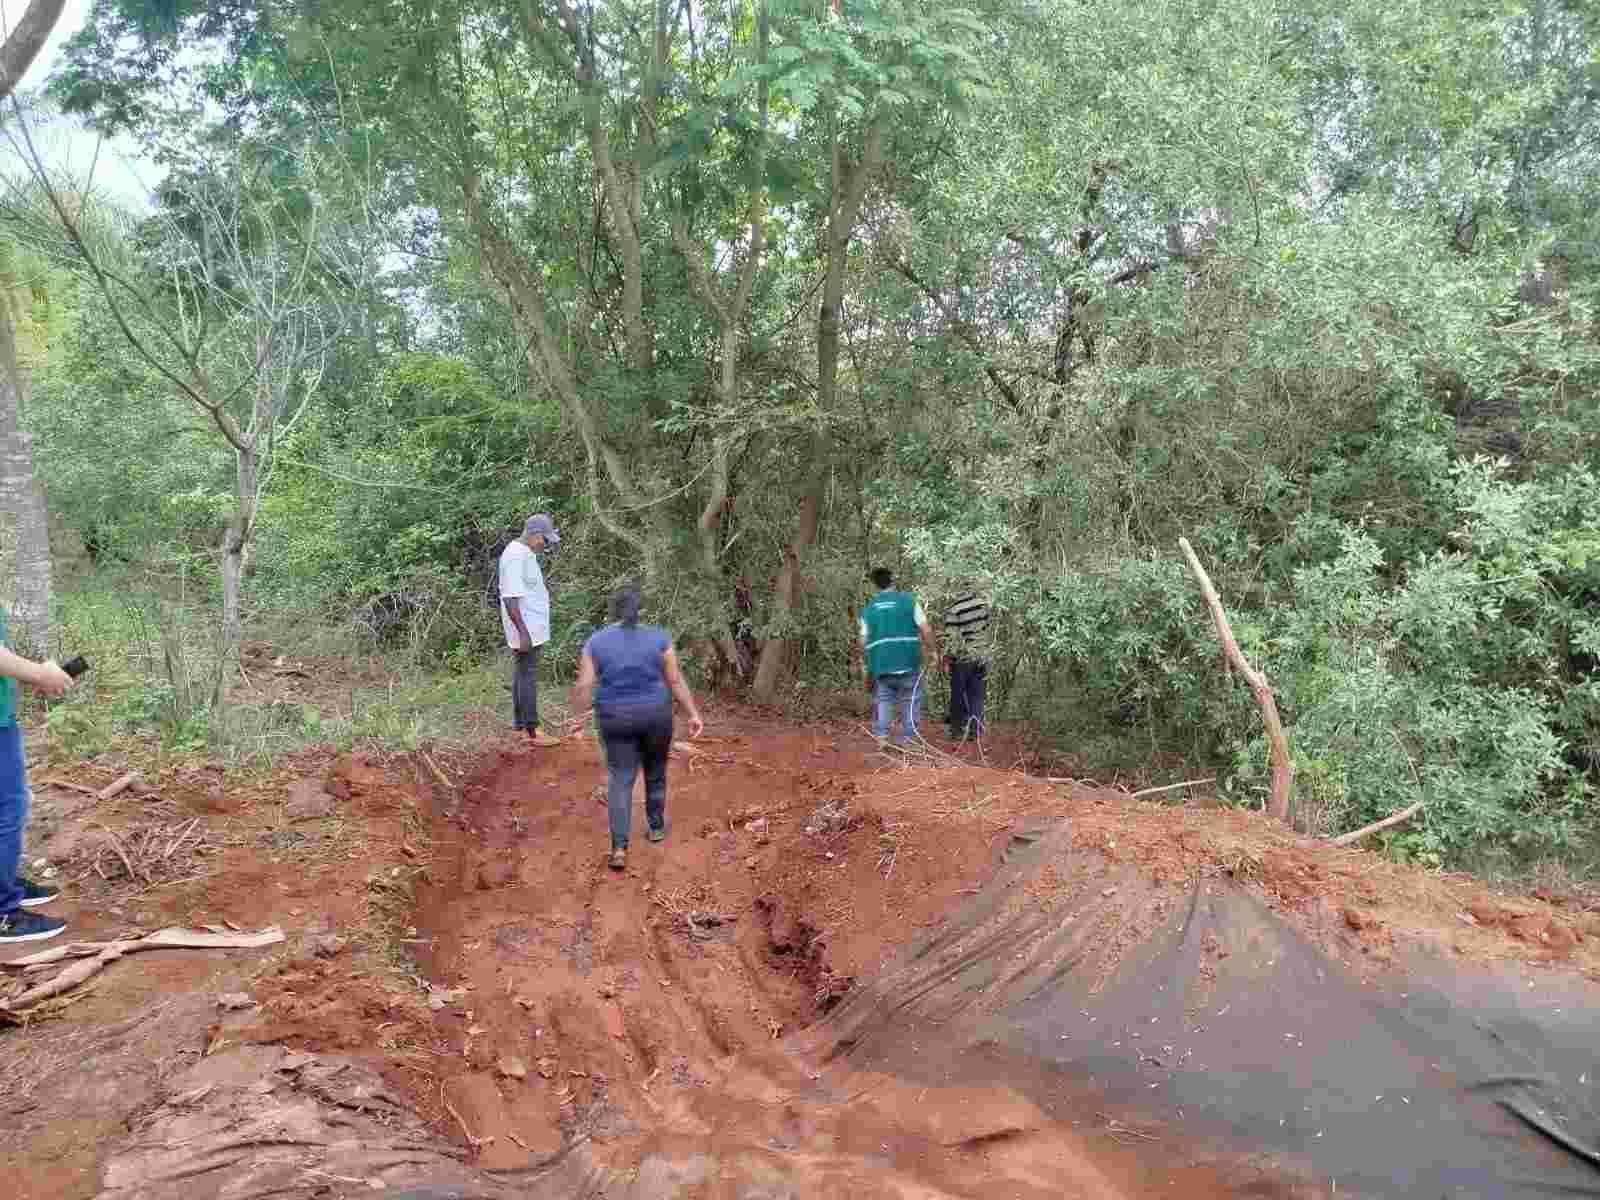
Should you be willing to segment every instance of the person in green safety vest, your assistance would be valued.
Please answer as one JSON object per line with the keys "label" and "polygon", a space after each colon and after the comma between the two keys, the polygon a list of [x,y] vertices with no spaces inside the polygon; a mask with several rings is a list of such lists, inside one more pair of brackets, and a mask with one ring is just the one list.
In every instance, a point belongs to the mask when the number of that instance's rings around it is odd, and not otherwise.
{"label": "person in green safety vest", "polygon": [[936,669],[939,660],[935,641],[922,607],[913,594],[894,590],[893,572],[881,567],[871,571],[870,578],[879,590],[866,606],[859,623],[866,681],[875,694],[874,736],[887,740],[897,707],[901,717],[901,732],[898,742],[903,745],[918,737],[917,720],[925,662]]}

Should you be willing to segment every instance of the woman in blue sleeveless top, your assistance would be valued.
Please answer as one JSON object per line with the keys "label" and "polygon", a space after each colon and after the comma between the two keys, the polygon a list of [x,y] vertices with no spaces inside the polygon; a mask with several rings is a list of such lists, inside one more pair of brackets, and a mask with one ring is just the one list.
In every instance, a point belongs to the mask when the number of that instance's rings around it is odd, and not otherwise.
{"label": "woman in blue sleeveless top", "polygon": [[698,737],[705,729],[697,705],[682,674],[669,633],[659,627],[638,624],[642,597],[637,583],[628,583],[612,595],[609,608],[612,623],[592,635],[584,645],[573,693],[573,712],[580,716],[593,704],[608,767],[608,806],[612,848],[608,865],[617,871],[625,868],[630,829],[633,784],[642,766],[644,774],[649,841],[660,842],[665,838],[666,771],[673,735],[673,702],[674,696],[690,716],[690,738]]}

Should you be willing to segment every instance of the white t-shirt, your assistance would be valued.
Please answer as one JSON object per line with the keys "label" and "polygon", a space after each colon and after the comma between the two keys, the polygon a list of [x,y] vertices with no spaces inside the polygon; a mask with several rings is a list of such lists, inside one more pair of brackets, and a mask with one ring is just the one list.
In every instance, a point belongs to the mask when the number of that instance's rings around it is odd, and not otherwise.
{"label": "white t-shirt", "polygon": [[[532,645],[536,647],[550,641],[550,607],[548,593],[536,554],[521,539],[515,539],[503,551],[499,560],[499,593],[502,600],[516,598]],[[520,649],[520,637],[502,602],[501,609],[502,622],[508,646],[513,649]]]}

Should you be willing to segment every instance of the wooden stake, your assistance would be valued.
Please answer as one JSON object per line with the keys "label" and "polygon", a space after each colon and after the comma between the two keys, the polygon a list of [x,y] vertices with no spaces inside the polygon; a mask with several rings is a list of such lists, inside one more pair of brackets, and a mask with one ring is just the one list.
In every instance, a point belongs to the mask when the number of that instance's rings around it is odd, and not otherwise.
{"label": "wooden stake", "polygon": [[1210,610],[1227,661],[1239,670],[1251,687],[1262,713],[1269,741],[1272,771],[1272,783],[1267,812],[1274,818],[1287,823],[1294,776],[1294,767],[1273,693],[1265,676],[1253,668],[1240,650],[1216,590],[1187,539],[1180,536],[1178,544]]}

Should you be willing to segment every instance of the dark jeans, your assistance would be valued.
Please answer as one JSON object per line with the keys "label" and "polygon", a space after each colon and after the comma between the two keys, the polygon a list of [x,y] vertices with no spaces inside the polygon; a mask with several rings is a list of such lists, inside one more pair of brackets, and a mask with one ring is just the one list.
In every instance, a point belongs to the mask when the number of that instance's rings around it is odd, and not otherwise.
{"label": "dark jeans", "polygon": [[952,738],[981,736],[985,731],[985,711],[987,664],[984,660],[955,658],[950,663],[950,702],[948,730]]}
{"label": "dark jeans", "polygon": [[647,820],[652,829],[664,828],[668,760],[673,733],[672,708],[668,707],[596,714],[608,770],[608,808],[612,847],[626,849],[629,842],[634,781],[642,766],[645,780],[645,808]]}
{"label": "dark jeans", "polygon": [[514,728],[531,733],[539,728],[537,671],[542,646],[537,646],[527,651],[514,651],[514,668],[512,690],[514,714]]}
{"label": "dark jeans", "polygon": [[19,879],[23,845],[23,833],[31,806],[31,794],[27,784],[24,752],[20,728],[15,723],[0,728],[0,918],[8,916],[17,910],[23,897]]}

